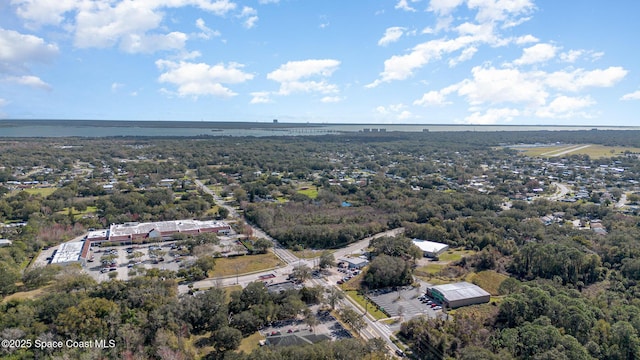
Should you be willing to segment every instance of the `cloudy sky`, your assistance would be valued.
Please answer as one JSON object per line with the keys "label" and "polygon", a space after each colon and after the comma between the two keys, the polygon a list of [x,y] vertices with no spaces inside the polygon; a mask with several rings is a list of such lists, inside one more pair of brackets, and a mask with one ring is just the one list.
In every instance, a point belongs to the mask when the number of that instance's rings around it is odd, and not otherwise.
{"label": "cloudy sky", "polygon": [[237,0],[0,0],[0,118],[232,121],[263,121],[348,123],[640,125],[640,0],[560,0]]}

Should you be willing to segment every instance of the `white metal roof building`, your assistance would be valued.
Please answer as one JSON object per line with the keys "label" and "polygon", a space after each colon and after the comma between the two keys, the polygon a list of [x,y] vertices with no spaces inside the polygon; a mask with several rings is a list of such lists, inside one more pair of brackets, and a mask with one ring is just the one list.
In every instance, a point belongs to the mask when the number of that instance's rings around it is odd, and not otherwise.
{"label": "white metal roof building", "polygon": [[61,244],[50,263],[52,264],[65,265],[75,263],[82,263],[82,258],[81,258],[84,241],[79,241],[77,242],[70,242]]}
{"label": "white metal roof building", "polygon": [[475,304],[488,303],[490,300],[490,294],[478,286],[467,282],[458,282],[460,283],[445,284],[431,287],[427,289],[427,295],[428,295],[449,308],[455,308]]}
{"label": "white metal roof building", "polygon": [[230,231],[230,227],[227,223],[219,221],[177,220],[175,221],[166,221],[160,222],[115,224],[110,226],[108,237],[108,241],[130,241],[138,239],[159,237],[166,238],[170,238],[173,234],[178,233],[195,234],[212,232],[225,234]]}
{"label": "white metal roof building", "polygon": [[418,239],[413,239],[413,243],[423,252],[423,257],[434,257],[438,256],[448,249],[450,247],[446,244]]}
{"label": "white metal roof building", "polygon": [[12,245],[12,241],[7,239],[0,239],[0,247],[8,246]]}

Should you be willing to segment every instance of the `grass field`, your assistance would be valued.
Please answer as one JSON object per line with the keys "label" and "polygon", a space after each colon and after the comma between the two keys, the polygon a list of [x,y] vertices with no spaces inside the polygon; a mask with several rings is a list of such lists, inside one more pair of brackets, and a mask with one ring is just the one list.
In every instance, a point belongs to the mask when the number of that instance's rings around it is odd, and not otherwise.
{"label": "grass field", "polygon": [[[76,209],[73,206],[71,209],[73,215],[76,220],[80,219],[83,216],[89,214],[95,214],[97,211],[97,207],[93,206],[88,206],[87,209],[81,212]],[[62,210],[57,212],[57,213],[62,214],[68,214],[69,212],[69,208],[67,207]]]}
{"label": "grass field", "polygon": [[358,294],[356,290],[348,290],[344,292],[348,296],[361,306],[362,308],[366,308],[369,313],[377,320],[389,318],[386,314],[378,310],[376,305],[368,301],[362,296]]}
{"label": "grass field", "polygon": [[297,191],[297,192],[307,196],[308,197],[312,199],[313,199],[317,198],[318,194],[318,191],[316,187],[314,186],[310,186],[308,187],[304,187],[298,190]]}
{"label": "grass field", "polygon": [[471,250],[457,249],[451,249],[438,256],[440,262],[451,262],[460,260],[462,257],[469,256],[475,254],[475,251]]}
{"label": "grass field", "polygon": [[[571,151],[563,156],[578,155],[587,155],[592,158],[599,158],[617,156],[624,154],[625,151],[636,152],[634,153],[640,152],[640,148],[598,145],[592,144],[583,144],[581,145],[576,145],[554,146],[529,148],[522,150],[521,153],[528,156],[541,157],[554,157],[554,155],[564,151]],[[569,150],[576,149],[574,152]],[[582,148],[582,147],[587,145],[589,146]]]}
{"label": "grass field", "polygon": [[209,277],[215,277],[228,276],[253,272],[274,268],[282,264],[280,260],[271,252],[265,254],[249,255],[226,258],[217,258],[215,265],[214,270],[209,273]]}
{"label": "grass field", "polygon": [[48,286],[46,286],[34,290],[22,292],[18,292],[10,295],[6,297],[2,300],[2,304],[12,300],[21,300],[34,299],[38,297],[47,293]]}
{"label": "grass field", "polygon": [[30,188],[19,190],[14,190],[6,194],[8,195],[5,196],[13,196],[17,194],[21,191],[23,191],[31,195],[39,195],[45,198],[47,197],[57,190],[57,188],[53,187],[51,188]]}
{"label": "grass field", "polygon": [[414,271],[414,275],[420,276],[427,277],[435,275],[441,271],[446,265],[444,264],[428,264],[428,265],[416,268]]}
{"label": "grass field", "polygon": [[472,273],[468,275],[465,280],[472,283],[477,285],[482,288],[488,292],[492,295],[498,295],[498,289],[500,285],[508,276],[500,274],[493,270],[488,270],[486,271],[482,271],[478,273]]}
{"label": "grass field", "polygon": [[243,338],[236,352],[238,353],[243,352],[247,354],[260,347],[259,342],[260,340],[264,340],[265,336],[261,335],[259,332],[255,332],[255,333],[245,338]]}

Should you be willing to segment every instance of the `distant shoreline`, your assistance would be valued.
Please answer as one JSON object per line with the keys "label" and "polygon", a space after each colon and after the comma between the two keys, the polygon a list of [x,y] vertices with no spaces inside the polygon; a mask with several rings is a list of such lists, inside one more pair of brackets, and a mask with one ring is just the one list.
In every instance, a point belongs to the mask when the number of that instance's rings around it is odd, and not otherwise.
{"label": "distant shoreline", "polygon": [[76,126],[99,127],[131,127],[154,128],[208,128],[217,129],[276,128],[309,128],[343,126],[357,126],[378,128],[411,126],[416,127],[420,126],[431,127],[476,127],[481,128],[504,127],[514,128],[525,127],[554,128],[603,128],[640,129],[638,126],[600,125],[561,125],[553,124],[549,125],[537,124],[457,124],[431,123],[418,124],[404,123],[391,124],[377,123],[319,123],[259,122],[212,121],[151,120],[93,120],[71,119],[0,119],[0,127],[51,126]]}
{"label": "distant shoreline", "polygon": [[59,137],[83,137],[87,138],[108,137],[216,137],[225,136],[242,137],[246,136],[261,137],[286,136],[292,137],[363,133],[375,136],[392,133],[411,133],[468,132],[520,132],[543,131],[640,131],[640,126],[609,126],[541,125],[479,125],[457,124],[350,124],[316,123],[250,122],[177,121],[134,121],[112,120],[53,120],[40,119],[14,120],[0,120],[0,138],[36,138]]}

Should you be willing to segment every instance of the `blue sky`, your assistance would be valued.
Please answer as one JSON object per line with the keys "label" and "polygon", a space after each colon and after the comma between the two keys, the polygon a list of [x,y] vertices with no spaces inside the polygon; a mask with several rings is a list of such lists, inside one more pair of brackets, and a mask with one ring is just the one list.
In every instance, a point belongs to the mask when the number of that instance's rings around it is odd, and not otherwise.
{"label": "blue sky", "polygon": [[265,0],[0,0],[0,117],[16,119],[43,118],[62,119],[256,121],[351,123],[625,125],[640,126],[640,21],[640,1],[556,0]]}

